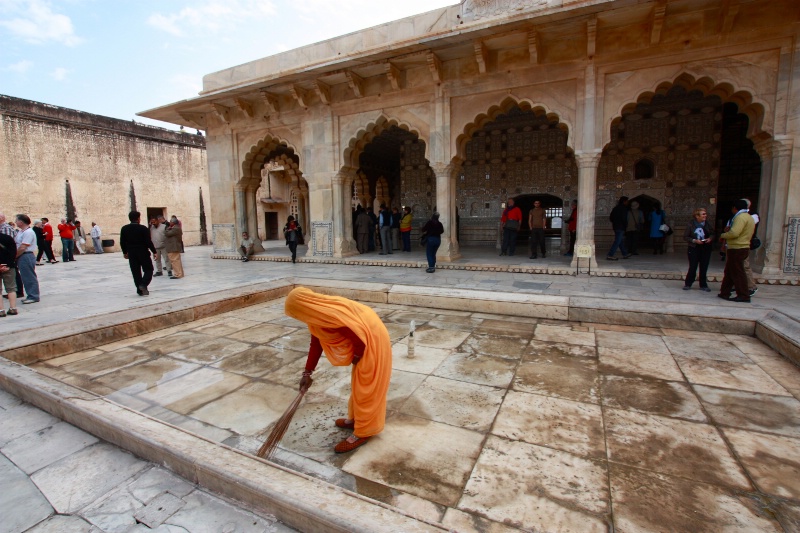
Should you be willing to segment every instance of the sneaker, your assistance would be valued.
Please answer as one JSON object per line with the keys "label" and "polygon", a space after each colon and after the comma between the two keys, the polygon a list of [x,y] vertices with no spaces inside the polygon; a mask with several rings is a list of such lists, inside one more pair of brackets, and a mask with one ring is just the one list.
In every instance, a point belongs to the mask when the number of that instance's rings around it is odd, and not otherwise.
{"label": "sneaker", "polygon": [[173,274],[171,270],[168,271],[168,276],[172,276]]}
{"label": "sneaker", "polygon": [[149,295],[149,291],[146,286],[143,285],[139,287],[139,294],[143,296],[145,296]]}
{"label": "sneaker", "polygon": [[18,315],[18,310],[15,308],[10,308],[7,313],[8,316],[13,316]]}
{"label": "sneaker", "polygon": [[154,276],[163,276],[163,273],[160,271],[159,271],[155,273]]}
{"label": "sneaker", "polygon": [[730,296],[725,296],[721,294],[718,294],[717,297],[730,302],[731,298]]}
{"label": "sneaker", "polygon": [[683,289],[684,290],[686,291],[691,290],[691,286],[684,286]]}
{"label": "sneaker", "polygon": [[606,259],[610,261],[617,261],[618,259],[617,257],[609,256],[608,255]]}
{"label": "sneaker", "polygon": [[623,256],[623,259],[627,259],[631,257],[634,254],[630,254],[630,253],[628,254]]}
{"label": "sneaker", "polygon": [[749,296],[751,296],[751,297],[757,293],[758,289],[757,287],[756,287],[749,291]]}
{"label": "sneaker", "polygon": [[0,310],[0,318],[5,317],[6,317],[6,313],[5,310]]}
{"label": "sneaker", "polygon": [[701,287],[700,290],[704,292],[711,292],[711,289],[708,287]]}
{"label": "sneaker", "polygon": [[29,304],[38,303],[39,301],[40,300],[29,299],[31,298],[27,298],[21,301],[24,304]]}

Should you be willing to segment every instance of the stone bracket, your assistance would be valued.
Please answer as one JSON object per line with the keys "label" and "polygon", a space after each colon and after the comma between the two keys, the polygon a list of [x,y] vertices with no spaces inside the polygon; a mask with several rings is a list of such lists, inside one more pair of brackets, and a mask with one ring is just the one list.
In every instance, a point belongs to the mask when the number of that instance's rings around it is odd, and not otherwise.
{"label": "stone bracket", "polygon": [[587,21],[587,55],[589,59],[593,58],[596,52],[597,19],[596,16]]}
{"label": "stone bracket", "polygon": [[397,90],[401,89],[402,84],[401,75],[401,70],[397,67],[391,63],[387,62],[384,67],[387,78],[390,82],[393,89]]}
{"label": "stone bracket", "polygon": [[255,114],[254,106],[249,102],[241,98],[235,98],[234,101],[239,109],[243,111],[249,118],[254,118]]}
{"label": "stone bracket", "polygon": [[296,100],[301,107],[305,108],[309,108],[308,101],[308,92],[298,85],[294,85],[290,88],[290,92],[295,100]]}
{"label": "stone bracket", "polygon": [[429,69],[432,75],[433,81],[436,83],[441,83],[443,78],[442,75],[442,61],[432,52],[427,53],[427,61]]}
{"label": "stone bracket", "polygon": [[651,45],[655,45],[659,43],[661,38],[661,33],[665,17],[666,5],[665,1],[662,1],[654,7],[652,23],[651,24]]}
{"label": "stone bracket", "polygon": [[230,124],[230,108],[216,103],[212,103],[213,112],[220,120],[227,124]]}
{"label": "stone bracket", "polygon": [[358,75],[351,71],[346,71],[345,74],[349,85],[352,90],[357,98],[363,98],[365,94],[364,89],[364,80]]}
{"label": "stone bracket", "polygon": [[262,99],[270,113],[279,113],[278,97],[261,88],[260,93]]}
{"label": "stone bracket", "polygon": [[531,30],[528,34],[528,44],[530,59],[530,64],[538,64],[541,53],[540,46],[541,48],[541,41],[536,30]]}
{"label": "stone bracket", "polygon": [[189,122],[194,126],[199,129],[206,129],[206,121],[205,114],[198,112],[192,112],[178,111],[178,114],[185,120]]}
{"label": "stone bracket", "polygon": [[314,80],[312,84],[316,93],[324,105],[329,105],[331,102],[331,97],[330,86],[320,80]]}
{"label": "stone bracket", "polygon": [[487,70],[488,56],[488,50],[485,44],[481,41],[476,41],[474,44],[474,49],[476,61],[478,65],[479,72],[482,74],[486,74]]}

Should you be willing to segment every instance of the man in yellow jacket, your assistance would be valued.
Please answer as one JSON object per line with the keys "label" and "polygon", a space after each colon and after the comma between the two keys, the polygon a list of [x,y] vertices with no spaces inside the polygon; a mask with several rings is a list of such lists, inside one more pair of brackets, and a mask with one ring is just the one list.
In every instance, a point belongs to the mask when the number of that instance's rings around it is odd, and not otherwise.
{"label": "man in yellow jacket", "polygon": [[[744,263],[749,256],[751,239],[755,229],[755,221],[747,211],[748,207],[746,200],[737,200],[731,210],[734,214],[729,231],[721,234],[720,239],[726,241],[728,249],[723,279],[718,297],[726,300],[750,303],[750,297]],[[735,287],[737,296],[731,299],[731,291]]]}

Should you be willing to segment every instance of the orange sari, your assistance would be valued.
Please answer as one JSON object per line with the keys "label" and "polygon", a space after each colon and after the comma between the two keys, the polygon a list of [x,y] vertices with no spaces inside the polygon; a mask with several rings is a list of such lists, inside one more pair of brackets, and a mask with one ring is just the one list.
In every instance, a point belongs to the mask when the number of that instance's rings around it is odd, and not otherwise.
{"label": "orange sari", "polygon": [[352,363],[354,352],[352,341],[338,330],[346,327],[365,344],[363,357],[353,368],[351,376],[351,395],[348,404],[348,418],[355,420],[355,435],[362,438],[369,437],[381,432],[385,424],[387,394],[392,370],[392,353],[390,337],[384,324],[375,312],[367,306],[342,297],[322,295],[301,286],[292,290],[287,297],[285,304],[286,315],[306,323],[311,334],[318,338],[330,363],[335,366],[346,366]]}

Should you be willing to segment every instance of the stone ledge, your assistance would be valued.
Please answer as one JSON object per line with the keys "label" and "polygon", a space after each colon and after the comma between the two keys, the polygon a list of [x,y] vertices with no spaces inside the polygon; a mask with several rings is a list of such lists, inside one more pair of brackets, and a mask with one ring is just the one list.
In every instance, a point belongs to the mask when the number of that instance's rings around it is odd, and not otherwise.
{"label": "stone ledge", "polygon": [[324,482],[287,469],[191,433],[50,378],[18,364],[0,359],[0,386],[7,391],[63,420],[151,462],[165,466],[185,479],[256,509],[275,515],[278,519],[296,529],[313,533],[342,532],[439,532],[448,531],[442,525],[416,518],[400,510]]}
{"label": "stone ledge", "polygon": [[755,330],[755,336],[760,340],[779,353],[797,366],[800,366],[800,323],[796,320],[782,313],[775,311],[770,311],[764,319],[758,321]]}

